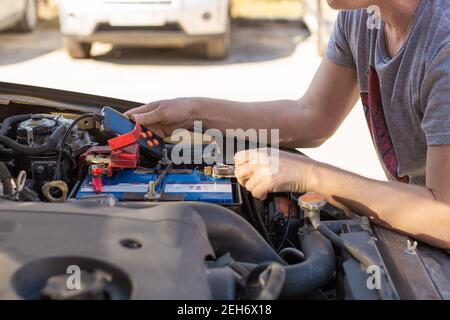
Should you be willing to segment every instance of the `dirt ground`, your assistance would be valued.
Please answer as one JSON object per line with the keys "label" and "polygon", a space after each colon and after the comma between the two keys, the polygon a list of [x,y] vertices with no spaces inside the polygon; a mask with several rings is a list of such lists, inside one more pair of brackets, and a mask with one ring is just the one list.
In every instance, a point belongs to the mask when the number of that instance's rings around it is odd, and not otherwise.
{"label": "dirt ground", "polygon": [[[15,82],[108,96],[143,102],[185,96],[204,96],[244,101],[287,99],[297,99],[305,91],[321,60],[317,53],[315,37],[308,37],[308,32],[297,23],[263,22],[242,22],[234,24],[232,53],[227,60],[215,62],[201,60],[183,50],[155,49],[112,48],[107,45],[95,45],[93,59],[78,61],[70,59],[63,48],[63,39],[56,28],[42,26],[32,34],[0,33],[0,81]],[[334,137],[320,148],[304,151],[314,158],[369,177],[384,179],[384,175],[377,159],[365,122],[360,104],[358,104]]]}

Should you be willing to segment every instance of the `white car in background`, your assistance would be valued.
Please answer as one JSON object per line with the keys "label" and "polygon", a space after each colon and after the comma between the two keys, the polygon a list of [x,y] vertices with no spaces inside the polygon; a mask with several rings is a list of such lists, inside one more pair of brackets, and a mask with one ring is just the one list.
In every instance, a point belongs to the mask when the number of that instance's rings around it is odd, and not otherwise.
{"label": "white car in background", "polygon": [[229,0],[59,0],[61,33],[65,36],[66,49],[72,58],[89,58],[93,42],[99,42],[122,46],[145,47],[185,47],[193,44],[202,49],[205,57],[211,59],[219,59],[224,58],[228,55],[230,44],[230,25]]}
{"label": "white car in background", "polygon": [[9,29],[13,28],[18,31],[23,32],[29,32],[35,29],[37,22],[37,11],[36,0],[0,0],[0,31]]}

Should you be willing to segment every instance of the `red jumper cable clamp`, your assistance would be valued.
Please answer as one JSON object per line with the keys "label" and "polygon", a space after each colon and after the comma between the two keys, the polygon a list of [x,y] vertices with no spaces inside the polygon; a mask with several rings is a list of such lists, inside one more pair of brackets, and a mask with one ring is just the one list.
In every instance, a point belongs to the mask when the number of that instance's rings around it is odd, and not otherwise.
{"label": "red jumper cable clamp", "polygon": [[115,138],[108,140],[108,147],[94,147],[85,152],[80,159],[84,162],[89,165],[89,172],[92,177],[92,187],[96,193],[102,193],[102,176],[112,177],[113,169],[131,169],[139,167],[139,141],[142,130],[141,126],[137,123],[133,131]]}
{"label": "red jumper cable clamp", "polygon": [[139,123],[136,123],[135,129],[128,133],[109,140],[108,139],[108,144],[111,149],[111,166],[114,168],[135,168],[139,166],[139,141],[141,136],[142,128]]}

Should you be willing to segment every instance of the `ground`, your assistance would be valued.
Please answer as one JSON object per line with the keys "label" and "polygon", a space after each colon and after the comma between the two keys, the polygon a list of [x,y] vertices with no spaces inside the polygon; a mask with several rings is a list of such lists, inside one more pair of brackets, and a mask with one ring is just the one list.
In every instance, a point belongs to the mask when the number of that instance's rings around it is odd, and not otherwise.
{"label": "ground", "polygon": [[[7,33],[0,33],[0,81],[21,83],[95,94],[143,102],[185,96],[204,96],[245,101],[287,99],[298,99],[307,88],[321,60],[317,54],[316,41],[313,36],[308,38],[306,30],[302,28],[298,22],[286,23],[264,22],[240,22],[233,25],[233,46],[231,55],[226,61],[210,62],[200,60],[182,50],[129,49],[112,49],[106,45],[99,45],[94,48],[94,58],[90,60],[71,60],[62,47],[62,38],[56,28],[42,26],[34,33],[27,35]],[[315,159],[335,165],[372,178],[385,179],[374,150],[365,122],[360,103],[359,102],[334,137],[321,147],[313,150],[303,150]]]}

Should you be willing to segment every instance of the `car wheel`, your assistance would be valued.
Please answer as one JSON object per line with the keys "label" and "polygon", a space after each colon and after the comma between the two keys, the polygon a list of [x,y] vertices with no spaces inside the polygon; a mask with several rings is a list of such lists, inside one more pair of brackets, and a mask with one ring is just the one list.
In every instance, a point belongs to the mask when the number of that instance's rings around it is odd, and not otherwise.
{"label": "car wheel", "polygon": [[75,39],[71,38],[65,38],[65,46],[68,53],[72,58],[77,59],[86,59],[90,57],[90,53],[92,45],[91,43],[86,43],[80,42]]}
{"label": "car wheel", "polygon": [[217,39],[211,40],[210,41],[206,43],[206,50],[205,54],[207,59],[215,60],[219,59],[223,59],[227,57],[229,53],[229,40],[226,39],[226,35],[222,37]]}
{"label": "car wheel", "polygon": [[229,55],[231,44],[231,16],[229,16],[227,30],[224,34],[216,38],[209,41],[205,44],[205,54],[206,58],[212,60],[225,59]]}
{"label": "car wheel", "polygon": [[36,28],[38,19],[37,14],[37,10],[36,1],[34,0],[27,0],[26,3],[25,10],[23,15],[17,26],[17,30],[21,32],[30,32],[34,30]]}

